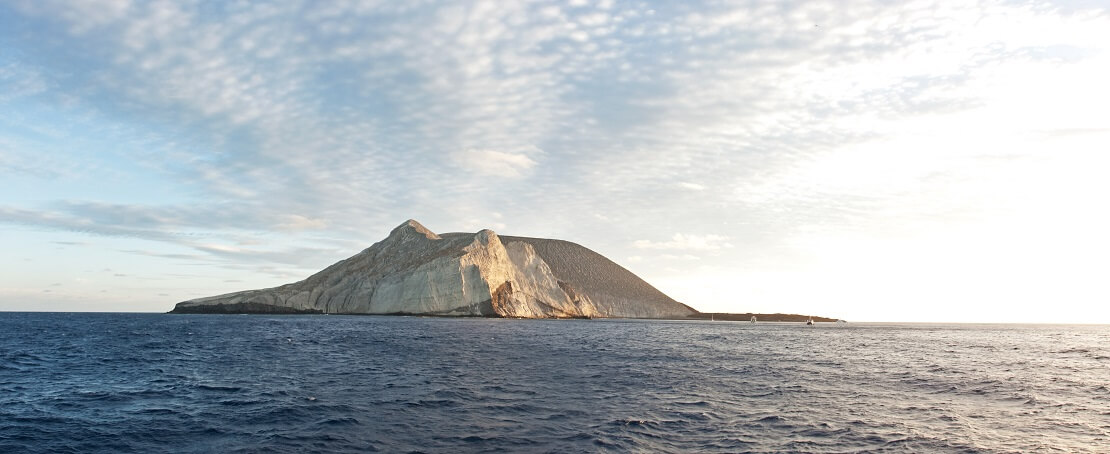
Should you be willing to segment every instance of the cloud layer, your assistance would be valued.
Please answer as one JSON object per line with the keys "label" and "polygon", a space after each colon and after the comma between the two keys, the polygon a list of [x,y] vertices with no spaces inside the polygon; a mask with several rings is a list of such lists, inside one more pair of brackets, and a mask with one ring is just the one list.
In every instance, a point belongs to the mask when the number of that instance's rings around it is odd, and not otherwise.
{"label": "cloud layer", "polygon": [[501,225],[510,234],[571,238],[619,260],[635,255],[635,271],[651,279],[672,279],[675,296],[707,309],[727,304],[689,289],[680,276],[825,266],[824,246],[863,237],[926,241],[936,224],[966,224],[970,232],[1007,220],[1027,225],[1040,211],[1104,226],[1093,210],[1060,211],[1059,200],[1089,201],[1107,186],[1083,171],[1110,133],[1110,100],[1101,85],[1110,78],[1110,13],[1094,4],[1062,2],[676,2],[232,2],[106,1],[0,1],[0,180],[0,229],[57,233],[56,241],[128,240],[135,256],[181,256],[239,273],[262,260],[304,274],[370,245],[403,219],[416,218],[437,231]]}

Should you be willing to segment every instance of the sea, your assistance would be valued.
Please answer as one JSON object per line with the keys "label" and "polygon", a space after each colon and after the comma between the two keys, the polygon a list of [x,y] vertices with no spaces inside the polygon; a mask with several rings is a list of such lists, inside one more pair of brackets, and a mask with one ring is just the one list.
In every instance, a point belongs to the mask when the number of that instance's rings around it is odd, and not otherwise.
{"label": "sea", "polygon": [[820,324],[629,320],[540,320],[313,315],[205,315],[0,312],[0,453],[300,452],[676,452],[922,452],[927,453],[1110,452],[1110,325]]}

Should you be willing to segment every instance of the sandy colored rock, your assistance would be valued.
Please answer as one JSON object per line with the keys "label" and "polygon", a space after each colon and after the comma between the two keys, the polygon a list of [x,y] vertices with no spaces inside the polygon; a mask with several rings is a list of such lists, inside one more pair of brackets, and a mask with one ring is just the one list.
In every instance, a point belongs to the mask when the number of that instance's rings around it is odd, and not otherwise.
{"label": "sandy colored rock", "polygon": [[268,289],[245,291],[181,302],[174,308],[173,313],[322,313],[345,314],[405,314],[542,318],[597,317],[682,318],[697,312],[671,299],[625,269],[587,248],[565,241],[520,237],[501,237],[489,229],[474,233],[453,233],[438,235],[412,219],[394,229],[386,239],[299,282]]}

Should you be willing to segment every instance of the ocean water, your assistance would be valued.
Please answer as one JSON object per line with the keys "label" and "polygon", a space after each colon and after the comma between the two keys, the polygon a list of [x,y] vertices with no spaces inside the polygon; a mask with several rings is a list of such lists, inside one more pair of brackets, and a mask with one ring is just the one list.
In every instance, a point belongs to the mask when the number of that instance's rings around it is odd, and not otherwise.
{"label": "ocean water", "polygon": [[1110,452],[1110,326],[928,325],[896,324],[803,325],[698,321],[457,319],[404,317],[0,313],[0,452],[743,452]]}

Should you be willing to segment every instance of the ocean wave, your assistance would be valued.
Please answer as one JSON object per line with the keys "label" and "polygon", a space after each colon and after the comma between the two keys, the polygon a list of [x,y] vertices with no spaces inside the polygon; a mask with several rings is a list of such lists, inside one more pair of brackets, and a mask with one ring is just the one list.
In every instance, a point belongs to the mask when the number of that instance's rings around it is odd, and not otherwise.
{"label": "ocean wave", "polygon": [[747,325],[637,321],[567,321],[553,324],[508,321],[328,316],[246,317],[143,315],[96,316],[33,314],[43,332],[28,332],[0,319],[0,452],[407,452],[501,451],[506,452],[991,452],[1036,451],[1098,452],[1110,437],[1107,384],[1104,374],[1110,339],[1096,331],[1011,328],[848,326],[835,330],[800,330],[788,325]]}

